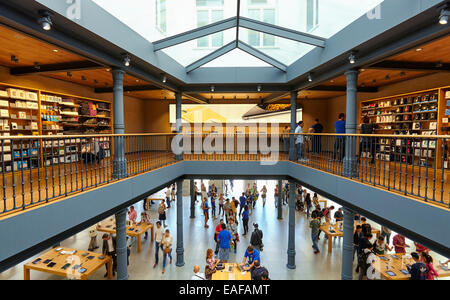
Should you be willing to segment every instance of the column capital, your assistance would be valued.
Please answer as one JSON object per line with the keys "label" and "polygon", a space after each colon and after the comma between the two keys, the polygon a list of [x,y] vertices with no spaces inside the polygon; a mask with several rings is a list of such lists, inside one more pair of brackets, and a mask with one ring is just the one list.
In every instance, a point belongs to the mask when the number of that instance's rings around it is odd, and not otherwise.
{"label": "column capital", "polygon": [[112,68],[111,72],[113,75],[120,74],[125,74],[126,72],[121,68],[113,67],[115,68]]}
{"label": "column capital", "polygon": [[293,90],[295,91],[291,91],[290,93],[291,99],[293,97],[297,98],[298,92],[297,90]]}
{"label": "column capital", "polygon": [[355,68],[347,70],[344,74],[347,76],[352,75],[358,75],[360,73],[359,69]]}

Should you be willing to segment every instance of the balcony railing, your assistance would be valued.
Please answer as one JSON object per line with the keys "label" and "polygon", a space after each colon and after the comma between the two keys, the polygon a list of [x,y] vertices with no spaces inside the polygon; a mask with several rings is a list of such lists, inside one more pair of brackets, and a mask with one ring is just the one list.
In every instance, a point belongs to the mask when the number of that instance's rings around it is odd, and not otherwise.
{"label": "balcony railing", "polygon": [[[198,161],[258,161],[269,164],[290,160],[302,165],[352,179],[425,201],[448,207],[450,203],[449,160],[450,136],[386,135],[287,134],[283,135],[266,133],[252,134],[229,134],[209,133],[207,134],[154,134],[67,136],[36,136],[0,137],[2,179],[2,197],[0,197],[0,215],[19,211],[122,179],[140,174],[175,163],[180,159]],[[296,153],[296,158],[289,154],[290,145]]]}
{"label": "balcony railing", "polygon": [[[159,168],[175,162],[175,157],[171,150],[171,144],[174,134],[136,134],[134,135],[103,135],[61,136],[36,136],[4,137],[0,138],[1,155],[0,159],[2,188],[2,196],[0,200],[0,215],[18,211],[64,197],[109,183],[122,178],[132,176]],[[126,161],[125,169],[120,172],[121,176],[117,176],[114,166],[115,154],[114,148],[115,144],[123,145],[124,151],[115,151],[122,154]]]}

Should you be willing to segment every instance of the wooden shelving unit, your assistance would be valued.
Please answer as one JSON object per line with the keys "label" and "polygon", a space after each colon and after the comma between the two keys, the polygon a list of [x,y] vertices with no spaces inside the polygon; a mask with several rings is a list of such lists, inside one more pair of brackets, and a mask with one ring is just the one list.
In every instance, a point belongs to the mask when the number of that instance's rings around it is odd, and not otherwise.
{"label": "wooden shelving unit", "polygon": [[[113,126],[112,121],[113,108],[111,103],[107,101],[71,95],[3,83],[0,83],[0,136],[57,135],[68,139],[64,143],[47,147],[31,141],[14,142],[11,148],[11,140],[3,140],[3,158],[0,156],[0,167],[8,171],[14,170],[18,171],[27,169],[31,166],[36,168],[52,162],[45,161],[44,157],[55,157],[54,163],[66,163],[78,161],[78,156],[74,153],[80,153],[81,145],[87,141],[79,138],[75,139],[70,138],[71,135],[96,134],[111,134]],[[100,145],[109,156],[111,151],[109,138],[101,141]],[[67,147],[73,147],[69,152]],[[14,166],[12,163],[14,158]]]}
{"label": "wooden shelving unit", "polygon": [[[450,87],[438,88],[374,99],[361,102],[360,109],[360,123],[362,123],[364,117],[368,115],[371,123],[377,124],[376,134],[403,135],[418,135],[422,136],[445,135],[450,132],[443,132],[443,121],[445,117],[445,93],[450,90]],[[449,161],[448,148],[442,153],[442,143],[434,144],[430,143],[430,146],[420,148],[417,143],[413,141],[399,142],[400,140],[389,141],[384,139],[380,139],[377,146],[377,154],[378,158],[391,161],[398,161],[410,163],[418,163],[424,166],[429,165],[436,159],[438,169],[442,166],[442,155],[445,155],[445,161]],[[391,153],[386,156],[385,153]]]}

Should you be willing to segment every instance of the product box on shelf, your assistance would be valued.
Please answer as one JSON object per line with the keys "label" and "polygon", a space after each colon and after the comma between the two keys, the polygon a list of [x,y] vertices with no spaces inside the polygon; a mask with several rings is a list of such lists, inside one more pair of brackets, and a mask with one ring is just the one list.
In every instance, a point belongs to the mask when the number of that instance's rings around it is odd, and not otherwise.
{"label": "product box on shelf", "polygon": [[38,94],[34,92],[26,92],[25,95],[26,93],[26,98],[27,100],[36,101],[38,100]]}
{"label": "product box on shelf", "polygon": [[0,90],[0,98],[9,98],[8,92],[5,90]]}
{"label": "product box on shelf", "polygon": [[0,117],[9,117],[9,111],[4,109],[0,109]]}
{"label": "product box on shelf", "polygon": [[0,100],[0,107],[9,107],[9,101],[5,100]]}

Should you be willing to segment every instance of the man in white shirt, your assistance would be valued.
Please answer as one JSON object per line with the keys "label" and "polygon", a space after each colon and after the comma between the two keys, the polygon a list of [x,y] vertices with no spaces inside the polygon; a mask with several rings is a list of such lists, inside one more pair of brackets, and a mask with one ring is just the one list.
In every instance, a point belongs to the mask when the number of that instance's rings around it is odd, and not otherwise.
{"label": "man in white shirt", "polygon": [[304,157],[303,150],[304,137],[303,135],[299,135],[303,133],[304,122],[299,120],[298,125],[295,130],[296,137],[295,143],[297,150],[297,159],[303,162],[306,161]]}
{"label": "man in white shirt", "polygon": [[154,268],[158,265],[159,259],[159,252],[162,247],[161,243],[164,235],[165,233],[164,229],[161,225],[161,223],[162,222],[158,221],[156,223],[156,228],[154,233],[155,237],[155,263],[153,267]]}
{"label": "man in white shirt", "polygon": [[200,273],[200,267],[197,265],[195,265],[193,269],[194,274],[191,279],[192,280],[206,280],[205,275],[204,273]]}

